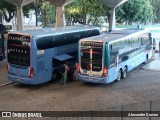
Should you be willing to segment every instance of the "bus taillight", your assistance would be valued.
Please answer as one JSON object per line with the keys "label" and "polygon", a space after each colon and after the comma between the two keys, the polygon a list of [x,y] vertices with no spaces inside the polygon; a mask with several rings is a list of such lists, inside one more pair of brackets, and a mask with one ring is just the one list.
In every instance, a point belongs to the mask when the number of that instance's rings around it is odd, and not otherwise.
{"label": "bus taillight", "polygon": [[33,67],[30,67],[29,69],[29,73],[28,78],[33,78],[34,76],[34,71]]}
{"label": "bus taillight", "polygon": [[77,72],[80,73],[80,66],[77,62],[76,68],[77,66]]}
{"label": "bus taillight", "polygon": [[103,73],[101,77],[103,77],[107,76],[108,72],[107,68],[108,67],[104,66]]}

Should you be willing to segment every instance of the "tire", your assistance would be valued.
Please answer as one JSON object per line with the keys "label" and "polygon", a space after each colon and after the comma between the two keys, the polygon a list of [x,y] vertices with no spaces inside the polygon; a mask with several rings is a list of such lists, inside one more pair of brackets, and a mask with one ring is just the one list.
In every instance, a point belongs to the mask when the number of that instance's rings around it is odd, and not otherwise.
{"label": "tire", "polygon": [[122,77],[122,79],[125,79],[127,76],[127,67],[124,67]]}
{"label": "tire", "polygon": [[52,81],[57,81],[60,77],[60,73],[58,71],[54,71],[56,72],[53,72],[52,77]]}
{"label": "tire", "polygon": [[144,60],[143,64],[146,64],[148,60],[148,55],[147,53],[145,61]]}
{"label": "tire", "polygon": [[118,73],[116,81],[119,82],[120,81],[122,77],[122,73],[120,69],[118,72]]}

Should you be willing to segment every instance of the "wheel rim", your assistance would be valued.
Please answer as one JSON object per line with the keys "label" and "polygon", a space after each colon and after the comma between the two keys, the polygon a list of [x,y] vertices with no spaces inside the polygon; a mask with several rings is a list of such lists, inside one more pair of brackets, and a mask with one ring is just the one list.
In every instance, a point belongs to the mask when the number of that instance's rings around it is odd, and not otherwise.
{"label": "wheel rim", "polygon": [[148,60],[148,55],[146,55],[146,58],[144,62],[146,64]]}
{"label": "wheel rim", "polygon": [[127,70],[125,66],[123,73],[123,78],[126,78],[127,74]]}
{"label": "wheel rim", "polygon": [[148,59],[146,56],[145,64],[146,62],[147,64]]}
{"label": "wheel rim", "polygon": [[119,69],[117,80],[118,82],[121,78],[121,71]]}
{"label": "wheel rim", "polygon": [[57,79],[57,74],[55,73],[53,73],[52,78],[53,80]]}

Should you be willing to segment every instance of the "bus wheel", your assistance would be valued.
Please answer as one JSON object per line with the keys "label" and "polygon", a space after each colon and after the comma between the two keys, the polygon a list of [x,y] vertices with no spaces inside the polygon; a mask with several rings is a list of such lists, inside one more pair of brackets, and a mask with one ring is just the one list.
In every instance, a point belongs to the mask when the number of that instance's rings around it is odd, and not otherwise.
{"label": "bus wheel", "polygon": [[117,82],[121,80],[122,74],[121,70],[118,71],[117,80],[116,79]]}
{"label": "bus wheel", "polygon": [[144,60],[143,64],[146,64],[148,60],[148,55],[147,53],[145,61]]}
{"label": "bus wheel", "polygon": [[124,67],[123,72],[122,78],[124,78],[122,79],[126,78],[127,74],[127,67]]}
{"label": "bus wheel", "polygon": [[52,77],[52,81],[57,81],[59,77],[60,76],[58,72],[53,72]]}

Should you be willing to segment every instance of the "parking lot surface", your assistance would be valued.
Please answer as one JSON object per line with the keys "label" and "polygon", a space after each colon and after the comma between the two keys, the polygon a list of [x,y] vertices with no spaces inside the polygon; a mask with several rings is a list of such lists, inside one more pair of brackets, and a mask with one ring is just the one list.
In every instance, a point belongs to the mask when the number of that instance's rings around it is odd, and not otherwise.
{"label": "parking lot surface", "polygon": [[[143,102],[156,100],[160,100],[160,71],[154,71],[143,69],[143,65],[141,65],[135,69],[127,74],[127,78],[122,80],[118,82],[114,82],[110,84],[96,84],[86,83],[82,81],[71,81],[64,85],[60,85],[60,81],[54,82],[50,82],[43,84],[34,86],[30,85],[26,85],[15,83],[0,87],[0,111],[101,111],[105,110],[109,108],[125,105],[134,104],[138,104]],[[0,68],[0,77],[1,83],[9,82],[5,69],[5,65],[1,63]]]}

